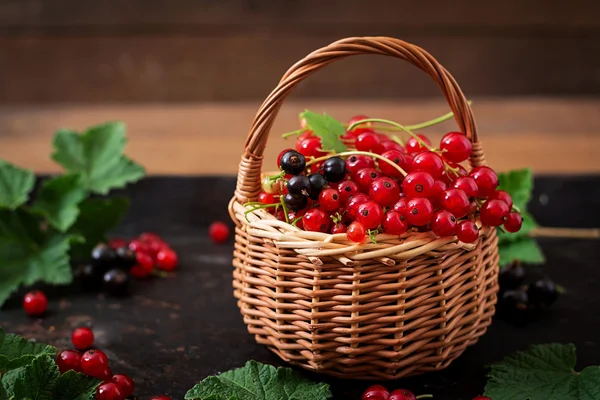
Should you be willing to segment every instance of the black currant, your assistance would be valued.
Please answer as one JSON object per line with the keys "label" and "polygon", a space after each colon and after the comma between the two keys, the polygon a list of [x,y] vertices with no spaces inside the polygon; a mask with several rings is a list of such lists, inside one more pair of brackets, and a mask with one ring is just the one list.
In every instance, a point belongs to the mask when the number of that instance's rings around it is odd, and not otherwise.
{"label": "black currant", "polygon": [[76,274],[85,290],[92,291],[99,290],[102,285],[102,277],[103,273],[98,268],[93,265],[88,263],[77,266],[76,270]]}
{"label": "black currant", "polygon": [[120,247],[115,250],[116,256],[115,266],[128,270],[135,266],[137,262],[135,252],[127,247]]}
{"label": "black currant", "polygon": [[288,181],[287,186],[288,192],[294,195],[307,195],[310,187],[310,181],[308,177],[304,175],[298,175],[291,177]]}
{"label": "black currant", "polygon": [[287,206],[287,207],[293,211],[298,211],[303,209],[307,206],[308,202],[308,198],[302,195],[296,195],[289,193],[287,193],[284,197],[284,201]]}
{"label": "black currant", "polygon": [[113,266],[116,260],[117,256],[115,250],[106,244],[100,242],[92,251],[91,256],[92,264],[97,268],[103,269],[105,270]]}
{"label": "black currant", "polygon": [[103,289],[108,293],[112,295],[118,296],[126,294],[129,288],[130,278],[128,273],[118,268],[114,268],[106,272],[103,277]]}
{"label": "black currant", "polygon": [[318,200],[320,194],[323,189],[328,183],[326,179],[323,175],[316,173],[317,174],[312,174],[308,177],[310,185],[308,192],[309,197],[314,200]]}
{"label": "black currant", "polygon": [[502,294],[499,306],[500,314],[507,320],[514,323],[525,323],[531,317],[531,309],[528,294],[523,290],[508,290]]}
{"label": "black currant", "polygon": [[544,310],[548,309],[558,298],[559,294],[555,284],[549,279],[545,278],[546,279],[541,279],[529,285],[527,291],[530,303],[537,308]]}
{"label": "black currant", "polygon": [[282,155],[280,162],[280,168],[286,173],[294,175],[297,175],[303,172],[306,166],[306,161],[304,155],[294,150],[290,150]]}
{"label": "black currant", "polygon": [[330,158],[326,160],[323,166],[323,171],[324,175],[328,182],[335,183],[342,181],[344,179],[346,172],[346,162],[341,158],[336,156]]}
{"label": "black currant", "polygon": [[499,279],[500,289],[504,291],[518,288],[520,286],[524,283],[526,272],[525,274],[525,270],[521,264],[517,262],[514,262],[503,268],[499,274]]}

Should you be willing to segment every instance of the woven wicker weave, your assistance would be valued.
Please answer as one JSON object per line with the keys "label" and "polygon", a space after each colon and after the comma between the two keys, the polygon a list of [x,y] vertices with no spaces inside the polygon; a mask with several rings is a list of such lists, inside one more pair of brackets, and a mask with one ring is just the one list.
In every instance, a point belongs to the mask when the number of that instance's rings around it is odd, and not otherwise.
{"label": "woven wicker weave", "polygon": [[262,209],[244,215],[246,202],[256,200],[261,188],[261,165],[268,134],[282,102],[299,82],[331,62],[353,55],[376,54],[396,57],[407,61],[429,74],[441,89],[454,113],[458,126],[473,142],[472,166],[484,165],[485,161],[471,110],[456,81],[432,56],[420,48],[399,40],[385,37],[366,37],[340,40],[310,54],[290,68],[260,108],[250,130],[240,165],[236,191],[228,209],[237,227],[234,255],[234,292],[245,323],[258,342],[267,346],[284,360],[314,371],[347,378],[364,379],[394,379],[444,368],[485,332],[491,321],[496,301],[498,264],[497,241],[494,229],[482,228],[479,241],[473,245],[460,244],[455,237],[437,238],[430,232],[408,232],[400,237],[382,234],[377,236],[377,244],[348,242],[345,234],[333,235],[303,231],[278,220]]}

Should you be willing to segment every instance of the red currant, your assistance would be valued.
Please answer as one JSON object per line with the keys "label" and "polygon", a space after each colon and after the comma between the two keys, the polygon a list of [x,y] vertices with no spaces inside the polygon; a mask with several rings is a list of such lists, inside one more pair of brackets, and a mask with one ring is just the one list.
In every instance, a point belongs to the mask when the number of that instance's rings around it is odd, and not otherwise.
{"label": "red currant", "polygon": [[272,204],[277,202],[275,199],[275,198],[274,194],[267,193],[265,192],[261,192],[258,196],[258,202],[262,203],[263,204]]}
{"label": "red currant", "polygon": [[[351,131],[348,131],[351,135],[356,136],[366,131],[372,131],[371,127],[372,123],[371,122],[367,122],[365,123],[359,124],[354,127]],[[349,120],[348,125],[349,126],[351,126],[356,123],[369,118],[370,117],[368,117],[364,115],[356,115]]]}
{"label": "red currant", "polygon": [[379,144],[380,146],[380,141],[379,137],[376,133],[372,132],[364,132],[357,136],[356,143],[356,149],[360,151],[372,152]]}
{"label": "red currant", "polygon": [[115,249],[128,246],[127,245],[127,243],[124,239],[120,238],[112,238],[114,239],[110,239],[108,243],[110,248]]}
{"label": "red currant", "polygon": [[136,252],[136,264],[130,271],[131,275],[136,278],[144,278],[150,275],[154,268],[154,262],[153,258],[149,255],[141,252]]}
{"label": "red currant", "polygon": [[173,271],[177,267],[178,263],[178,257],[176,253],[172,249],[168,248],[164,248],[158,252],[156,256],[156,262],[159,269],[166,271]]}
{"label": "red currant", "polygon": [[478,396],[472,399],[473,400],[493,400],[489,397],[485,396]]}
{"label": "red currant", "polygon": [[486,197],[492,194],[495,190],[498,185],[498,178],[495,172],[491,168],[484,166],[480,166],[482,167],[477,167],[472,170],[469,175],[476,181],[478,188],[478,197]]}
{"label": "red currant", "polygon": [[440,178],[444,172],[444,163],[441,157],[436,153],[429,151],[424,151],[414,156],[414,158],[411,167],[411,171],[417,171],[426,172],[430,174],[434,179]]}
{"label": "red currant", "polygon": [[428,197],[431,191],[435,181],[433,177],[429,173],[423,172],[412,172],[407,174],[402,184],[403,190],[406,196],[410,198],[417,197]]}
{"label": "red currant", "polygon": [[323,232],[328,232],[331,220],[328,214],[322,210],[317,208],[313,208],[308,210],[302,218],[303,224],[304,229],[308,231]]}
{"label": "red currant", "polygon": [[366,389],[362,396],[362,400],[387,400],[390,395],[389,391],[383,386],[379,385],[374,385]]}
{"label": "red currant", "polygon": [[402,153],[404,153],[404,148],[398,143],[393,141],[388,139],[388,140],[381,139],[381,143],[379,147],[378,145],[377,152],[377,154],[381,154],[382,155],[386,152],[391,150],[398,151]]}
{"label": "red currant", "polygon": [[[421,145],[419,141],[416,138],[413,137],[409,138],[405,145],[406,151],[407,152],[411,154],[413,154],[418,153],[427,149]],[[425,136],[421,134],[417,134],[418,137],[424,142],[428,145],[430,146],[431,144],[430,140]]]}
{"label": "red currant", "polygon": [[322,146],[320,138],[315,136],[311,136],[302,140],[298,140],[296,144],[296,150],[300,153],[306,157],[320,157],[326,154],[320,150]]}
{"label": "red currant", "polygon": [[356,243],[359,243],[363,241],[366,235],[366,231],[364,226],[359,222],[357,221],[353,221],[348,227],[346,233],[349,240]]}
{"label": "red currant", "polygon": [[370,200],[368,196],[362,193],[358,193],[350,198],[346,204],[347,215],[353,220],[356,219],[356,214],[358,210],[358,206]]}
{"label": "red currant", "polygon": [[311,136],[313,136],[313,132],[309,130],[306,130],[306,131],[299,135],[297,139],[297,142],[303,141],[305,139]]}
{"label": "red currant", "polygon": [[108,360],[107,356],[102,351],[93,349],[85,352],[81,358],[81,366],[82,372],[89,376],[95,377],[99,379],[103,379],[106,375],[106,372],[109,367]]}
{"label": "red currant", "polygon": [[405,215],[397,211],[391,210],[385,213],[382,225],[384,232],[389,234],[396,235],[400,235],[404,233],[408,228],[408,224],[406,221]]}
{"label": "red currant", "polygon": [[401,215],[405,215],[407,210],[407,204],[408,200],[406,197],[402,197],[393,205],[392,210],[399,212]]}
{"label": "red currant", "polygon": [[464,191],[459,189],[448,189],[443,193],[442,202],[442,207],[454,215],[458,219],[462,218],[468,214],[470,209],[470,203],[469,199]]}
{"label": "red currant", "polygon": [[366,168],[359,171],[356,175],[354,179],[358,186],[360,190],[367,193],[369,189],[372,182],[379,178],[379,172],[372,168]]}
{"label": "red currant", "polygon": [[356,220],[362,224],[366,229],[375,229],[382,223],[383,219],[383,211],[380,205],[373,201],[367,201],[359,206],[356,215]]}
{"label": "red currant", "polygon": [[480,213],[481,222],[485,225],[490,226],[499,226],[503,224],[507,217],[510,211],[507,205],[504,201],[493,199],[488,200],[481,206]]}
{"label": "red currant", "polygon": [[82,327],[74,330],[71,337],[74,347],[80,350],[86,349],[92,346],[94,342],[94,333],[90,328],[86,327]]}
{"label": "red currant", "polygon": [[276,209],[275,215],[276,219],[280,221],[286,221],[285,214],[284,210],[282,209],[278,209],[277,211]]}
{"label": "red currant", "polygon": [[230,233],[230,229],[225,223],[218,221],[212,223],[209,227],[209,235],[214,243],[220,244],[224,243],[228,240]]}
{"label": "red currant", "polygon": [[403,389],[397,389],[399,390],[394,390],[390,395],[388,399],[389,400],[416,400],[416,396],[411,392],[407,390]]}
{"label": "red currant", "polygon": [[461,242],[468,243],[473,243],[478,239],[479,235],[479,231],[476,224],[473,221],[467,220],[460,222],[457,227],[457,231],[456,234],[458,238]]}
{"label": "red currant", "polygon": [[397,183],[392,179],[388,177],[380,177],[371,183],[369,191],[369,196],[376,202],[385,207],[391,206],[399,199],[400,189]]}
{"label": "red currant", "polygon": [[[404,154],[398,150],[388,150],[382,154],[382,158],[383,157],[391,161],[398,166],[406,171],[406,166]],[[383,173],[390,177],[399,178],[403,177],[402,173],[395,168],[387,162],[383,161],[379,161],[378,164],[381,171]]]}
{"label": "red currant", "polygon": [[23,303],[23,307],[27,314],[34,317],[43,315],[46,312],[48,304],[48,300],[43,292],[38,290],[34,290],[29,292],[24,296]]}
{"label": "red currant", "polygon": [[367,168],[375,168],[375,163],[373,159],[367,156],[363,155],[352,155],[346,159],[346,169],[347,173],[353,177],[361,170]]}
{"label": "red currant", "polygon": [[418,226],[422,226],[426,225],[431,221],[433,214],[433,207],[430,201],[426,198],[413,198],[408,201],[407,206],[406,220],[412,225]]}
{"label": "red currant", "polygon": [[478,192],[478,187],[476,181],[471,177],[464,176],[466,177],[460,177],[453,182],[452,187],[458,189],[463,190],[469,199],[477,196]]}
{"label": "red currant", "polygon": [[517,232],[521,229],[523,220],[522,216],[518,213],[516,212],[512,212],[510,213],[509,213],[505,222],[504,223],[504,227],[506,231],[513,233]]}
{"label": "red currant", "polygon": [[110,382],[108,383],[104,383],[98,387],[95,399],[98,400],[124,400],[125,396],[122,393],[119,388],[115,383]]}
{"label": "red currant", "polygon": [[58,354],[56,361],[58,367],[61,374],[66,372],[69,370],[73,370],[76,372],[81,372],[81,361],[82,355],[78,351],[72,350],[65,350]]}
{"label": "red currant", "polygon": [[444,151],[443,156],[446,160],[458,163],[463,161],[469,158],[472,152],[472,145],[469,139],[462,132],[449,132],[441,138],[440,149]]}
{"label": "red currant", "polygon": [[507,204],[509,209],[512,209],[513,203],[513,201],[509,193],[505,191],[501,190],[497,190],[489,196],[489,199],[495,199],[503,201]]}
{"label": "red currant", "polygon": [[139,239],[134,239],[130,241],[128,245],[129,249],[137,253],[142,252],[142,253],[151,254],[151,250],[149,244]]}
{"label": "red currant", "polygon": [[339,222],[340,223],[336,223],[331,229],[331,233],[334,234],[345,233],[347,229],[345,225],[343,223]]}
{"label": "red currant", "polygon": [[444,191],[447,189],[447,185],[444,181],[437,179],[439,180],[435,180],[434,184],[428,197],[434,206],[434,208],[439,208],[441,205],[442,200]]}
{"label": "red currant", "polygon": [[124,397],[127,397],[133,394],[134,390],[134,383],[132,379],[128,375],[122,374],[115,374],[112,378],[112,382],[117,385],[121,392]]}
{"label": "red currant", "polygon": [[339,208],[341,204],[341,199],[339,191],[335,189],[328,188],[322,191],[319,195],[319,203],[322,209],[326,211],[333,211]]}
{"label": "red currant", "polygon": [[451,213],[447,211],[443,210],[439,210],[434,213],[433,218],[431,225],[431,229],[436,235],[441,237],[448,236],[453,236],[456,232],[457,224],[455,216]]}
{"label": "red currant", "polygon": [[281,158],[282,160],[283,155],[289,151],[294,150],[290,148],[286,149],[284,149],[284,150],[280,152],[277,158],[277,168],[280,168]]}
{"label": "red currant", "polygon": [[349,181],[343,181],[339,183],[337,188],[340,195],[340,200],[341,204],[345,205],[348,200],[348,198],[355,194],[359,192],[358,186],[355,182],[347,180]]}

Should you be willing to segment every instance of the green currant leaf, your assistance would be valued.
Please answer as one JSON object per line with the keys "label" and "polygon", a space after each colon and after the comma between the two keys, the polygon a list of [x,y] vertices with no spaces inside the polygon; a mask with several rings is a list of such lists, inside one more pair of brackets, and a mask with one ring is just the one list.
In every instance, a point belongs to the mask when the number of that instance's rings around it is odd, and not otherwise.
{"label": "green currant leaf", "polygon": [[100,125],[90,128],[81,135],[74,131],[68,130],[61,130],[56,133],[53,143],[55,150],[51,157],[70,172],[82,174],[84,186],[89,190],[96,193],[107,194],[111,189],[124,187],[128,183],[135,182],[144,176],[145,172],[143,168],[122,154],[126,143],[125,130],[124,124],[117,122]]}
{"label": "green currant leaf", "polygon": [[347,149],[341,138],[345,133],[346,131],[341,122],[326,114],[318,114],[307,110],[302,113],[300,117],[305,119],[307,123],[307,127],[317,136],[321,138],[322,149],[326,151],[332,151],[339,153],[346,151]]}
{"label": "green currant leaf", "polygon": [[13,386],[14,393],[8,393],[18,399],[47,400],[54,400],[53,392],[59,375],[59,370],[53,359],[47,355],[42,355],[34,358],[31,364],[27,365],[17,376]]}
{"label": "green currant leaf", "polygon": [[66,231],[75,221],[79,213],[78,205],[86,196],[86,191],[80,174],[71,174],[69,175],[58,176],[48,180],[43,183],[33,204],[33,210],[40,213],[45,216],[50,224],[57,229],[62,232]]}
{"label": "green currant leaf", "polygon": [[534,239],[528,237],[524,237],[516,241],[505,243],[499,247],[500,259],[500,266],[506,265],[514,261],[519,261],[531,264],[540,264],[545,262],[545,258],[540,248]]}
{"label": "green currant leaf", "polygon": [[54,347],[26,339],[18,335],[12,334],[6,334],[0,327],[0,374],[12,369],[23,367],[30,363],[36,355],[45,354],[55,356],[56,350]]}
{"label": "green currant leaf", "polygon": [[574,344],[546,344],[531,346],[528,350],[520,352],[505,358],[502,362],[492,365],[485,389],[485,395],[496,400],[547,400],[551,399],[572,400],[593,400],[600,399],[600,366],[589,366],[579,373],[574,371],[576,359]]}
{"label": "green currant leaf", "polygon": [[96,391],[101,382],[98,380],[80,373],[79,374],[71,370],[63,374],[61,374],[57,380],[53,391],[54,395],[53,400],[91,400],[95,399]]}
{"label": "green currant leaf", "polygon": [[33,188],[35,181],[34,173],[30,170],[19,168],[7,162],[0,160],[0,208],[14,209],[27,201],[29,194]]}

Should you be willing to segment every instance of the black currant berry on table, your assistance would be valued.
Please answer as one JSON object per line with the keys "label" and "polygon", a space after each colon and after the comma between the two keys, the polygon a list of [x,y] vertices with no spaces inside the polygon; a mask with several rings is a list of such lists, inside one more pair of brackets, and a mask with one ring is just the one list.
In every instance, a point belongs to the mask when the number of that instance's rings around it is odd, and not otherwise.
{"label": "black currant berry on table", "polygon": [[128,270],[132,268],[136,263],[136,255],[134,251],[130,249],[126,246],[120,247],[115,250],[116,255],[115,266]]}
{"label": "black currant berry on table", "polygon": [[318,199],[321,192],[327,185],[328,183],[326,179],[323,175],[316,173],[317,174],[312,174],[308,177],[309,181],[308,195],[311,199],[316,200]]}
{"label": "black currant berry on table", "polygon": [[323,173],[328,182],[337,183],[343,180],[345,176],[346,172],[346,162],[341,158],[336,156],[331,158],[327,159],[323,165]]}
{"label": "black currant berry on table", "polygon": [[103,289],[108,293],[112,295],[118,296],[125,295],[128,291],[130,282],[130,278],[128,273],[118,268],[113,268],[105,273],[103,277]]}
{"label": "black currant berry on table", "polygon": [[530,284],[527,289],[527,293],[531,305],[541,310],[546,310],[558,299],[559,293],[554,283],[549,279],[545,278],[536,281]]}
{"label": "black currant berry on table", "polygon": [[108,245],[104,243],[100,243],[92,250],[91,257],[92,264],[97,267],[102,268],[108,268],[114,265],[115,260],[116,262],[117,256],[115,250]]}
{"label": "black currant berry on table", "polygon": [[517,262],[508,265],[501,270],[499,274],[499,283],[501,290],[508,290],[515,289],[519,287],[524,283],[526,274],[525,270],[521,264]]}
{"label": "black currant berry on table", "polygon": [[525,323],[531,318],[531,309],[528,295],[523,289],[518,289],[516,290],[509,290],[503,293],[501,296],[498,307],[500,315],[507,321],[519,324]]}
{"label": "black currant berry on table", "polygon": [[82,264],[77,267],[76,272],[82,285],[85,290],[92,291],[99,290],[102,286],[102,279],[103,273],[99,270],[101,269],[96,267],[90,263]]}
{"label": "black currant berry on table", "polygon": [[282,155],[280,162],[280,168],[286,173],[294,175],[301,174],[299,173],[303,172],[306,166],[306,161],[304,155],[294,150],[290,150]]}

